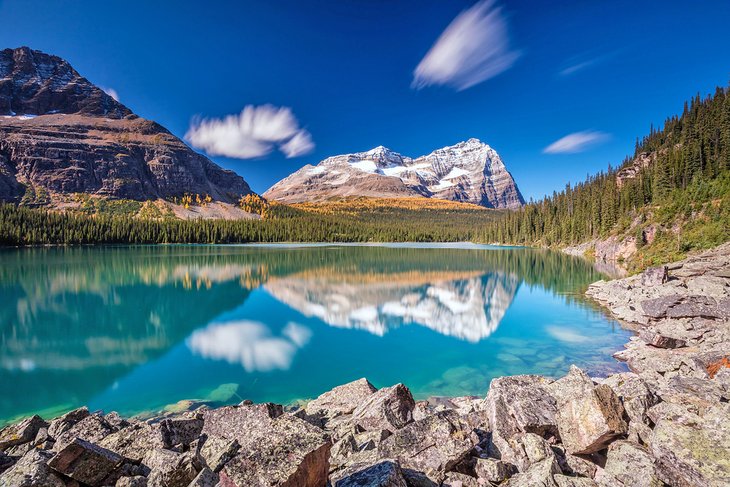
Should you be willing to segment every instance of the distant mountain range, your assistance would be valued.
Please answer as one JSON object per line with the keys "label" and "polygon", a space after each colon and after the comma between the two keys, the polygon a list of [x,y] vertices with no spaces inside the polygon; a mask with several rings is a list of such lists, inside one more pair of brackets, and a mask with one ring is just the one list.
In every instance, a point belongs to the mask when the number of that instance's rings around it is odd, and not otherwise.
{"label": "distant mountain range", "polygon": [[[144,201],[171,198],[187,193],[211,196],[214,200],[232,203],[252,192],[245,180],[232,171],[224,169],[197,153],[159,124],[142,118],[74,70],[68,62],[58,57],[24,47],[0,51],[0,200],[38,205],[62,203],[69,195],[80,193],[103,197]],[[423,197],[471,203],[490,208],[517,208],[525,204],[520,192],[497,152],[476,138],[413,159],[380,146],[370,151],[329,157],[315,166],[307,165],[271,187],[264,195],[268,199],[289,203],[329,200],[352,196],[388,198],[399,197]]]}
{"label": "distant mountain range", "polygon": [[315,201],[354,196],[381,197],[409,197],[418,196],[470,203],[492,208],[518,208],[524,204],[524,200],[514,180],[496,151],[479,140],[473,138],[455,145],[436,150],[427,155],[416,158],[407,157],[381,146],[368,151],[329,157],[315,166],[307,165],[271,187],[264,195],[267,199],[288,203]]}
{"label": "distant mountain range", "polygon": [[177,196],[185,193],[208,194],[216,200],[232,202],[251,191],[247,183],[233,171],[225,170],[191,149],[159,124],[139,117],[104,91],[84,78],[63,59],[24,47],[0,51],[0,200],[21,201],[44,203],[56,195],[84,193],[107,197],[147,200]]}

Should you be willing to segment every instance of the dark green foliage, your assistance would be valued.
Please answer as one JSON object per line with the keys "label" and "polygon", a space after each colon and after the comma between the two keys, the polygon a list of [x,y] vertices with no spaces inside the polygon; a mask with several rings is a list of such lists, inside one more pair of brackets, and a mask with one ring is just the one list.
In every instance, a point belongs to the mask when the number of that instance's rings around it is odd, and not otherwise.
{"label": "dark green foliage", "polygon": [[[521,244],[570,245],[608,236],[632,225],[625,218],[640,214],[640,210],[648,205],[662,208],[665,222],[670,224],[680,218],[688,219],[700,215],[721,229],[725,218],[724,205],[716,202],[708,206],[711,200],[727,198],[729,194],[727,185],[721,181],[716,184],[710,184],[726,176],[730,167],[730,94],[728,88],[717,88],[714,94],[702,100],[698,94],[685,108],[681,116],[675,116],[667,119],[662,130],[651,129],[650,134],[636,143],[634,158],[627,158],[619,168],[600,173],[575,186],[567,185],[564,190],[509,214],[485,227],[481,240]],[[717,231],[713,242],[719,243],[730,238],[730,229]],[[636,170],[633,177],[626,177],[627,168]]]}

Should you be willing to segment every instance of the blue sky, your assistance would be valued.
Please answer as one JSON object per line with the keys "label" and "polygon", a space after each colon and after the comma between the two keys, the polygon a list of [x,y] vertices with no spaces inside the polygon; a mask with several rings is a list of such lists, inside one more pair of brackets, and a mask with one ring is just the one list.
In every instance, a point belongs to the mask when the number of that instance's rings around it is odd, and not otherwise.
{"label": "blue sky", "polygon": [[[591,1],[485,1],[374,0],[206,2],[64,1],[0,0],[0,47],[30,46],[63,57],[92,82],[117,92],[120,100],[140,115],[158,121],[180,137],[185,136],[217,162],[242,174],[258,193],[301,166],[335,154],[366,150],[381,144],[411,157],[475,136],[499,151],[526,198],[536,198],[618,162],[633,150],[634,140],[675,112],[695,93],[707,93],[730,80],[730,1],[691,2]],[[215,121],[230,115],[237,116],[233,125]],[[246,116],[238,116],[249,105]]]}

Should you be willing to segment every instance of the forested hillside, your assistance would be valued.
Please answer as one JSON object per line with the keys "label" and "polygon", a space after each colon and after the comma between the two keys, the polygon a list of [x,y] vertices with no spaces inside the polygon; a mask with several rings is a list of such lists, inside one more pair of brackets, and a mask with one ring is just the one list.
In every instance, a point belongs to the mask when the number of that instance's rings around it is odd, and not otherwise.
{"label": "forested hillside", "polygon": [[517,244],[538,244],[550,246],[565,246],[615,236],[619,239],[632,238],[639,250],[637,266],[642,266],[670,257],[675,257],[693,249],[709,247],[730,239],[730,96],[728,88],[717,88],[714,94],[703,99],[698,95],[686,104],[681,115],[667,118],[662,129],[651,128],[649,134],[637,142],[633,157],[627,159],[617,168],[611,168],[573,186],[569,185],[538,202],[531,202],[521,210],[508,213],[486,226],[482,240]]}

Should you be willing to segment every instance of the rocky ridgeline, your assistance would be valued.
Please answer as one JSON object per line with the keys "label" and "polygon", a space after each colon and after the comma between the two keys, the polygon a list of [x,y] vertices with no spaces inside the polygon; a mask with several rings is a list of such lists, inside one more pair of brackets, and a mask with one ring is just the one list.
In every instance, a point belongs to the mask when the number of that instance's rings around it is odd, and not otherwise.
{"label": "rocky ridgeline", "polygon": [[730,277],[730,243],[705,254],[631,278],[594,284],[588,292],[640,333],[616,357],[627,362],[632,371],[594,380],[575,366],[559,380],[530,375],[493,379],[486,397],[441,398],[416,402],[403,384],[377,390],[365,378],[338,387],[292,411],[272,403],[206,408],[144,421],[79,409],[48,422],[36,416],[0,430],[0,486],[225,486],[439,487],[536,486],[564,487],[603,486],[730,486],[730,330],[728,300]]}

